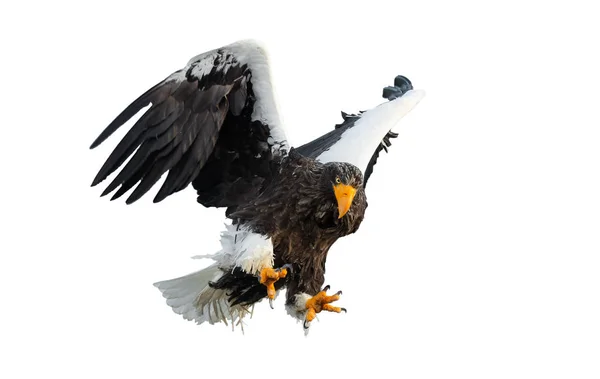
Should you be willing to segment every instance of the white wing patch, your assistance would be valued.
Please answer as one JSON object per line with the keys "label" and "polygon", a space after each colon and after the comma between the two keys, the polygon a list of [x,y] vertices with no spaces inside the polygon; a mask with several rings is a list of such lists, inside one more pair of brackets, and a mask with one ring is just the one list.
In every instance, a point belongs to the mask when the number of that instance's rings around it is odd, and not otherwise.
{"label": "white wing patch", "polygon": [[[252,73],[251,81],[253,90],[256,100],[251,117],[252,121],[260,121],[264,124],[268,125],[271,133],[273,148],[274,153],[280,150],[289,151],[289,146],[283,125],[280,118],[273,84],[271,78],[271,73],[267,51],[257,40],[243,40],[196,56],[189,61],[186,68],[171,75],[167,80],[184,80],[187,70],[192,69],[191,73],[199,78],[207,75],[216,67],[217,71],[227,72],[234,58],[240,64],[247,64]],[[219,50],[227,54],[232,54],[225,59],[221,59],[217,67],[214,62],[219,54]]]}
{"label": "white wing patch", "polygon": [[[218,55],[215,50],[209,54],[206,54],[203,58],[199,60],[194,64],[192,69],[191,74],[199,78],[203,77],[209,74],[215,66],[214,61]],[[223,61],[219,68],[226,72],[225,65],[226,61]]]}
{"label": "white wing patch", "polygon": [[248,64],[252,72],[252,82],[256,100],[251,118],[262,122],[270,126],[271,134],[275,141],[275,149],[280,149],[289,150],[285,130],[281,121],[277,104],[274,87],[271,77],[268,54],[266,49],[260,42],[253,40],[245,40],[228,45],[223,49],[231,51],[239,62]]}
{"label": "white wing patch", "polygon": [[395,100],[384,103],[362,114],[361,118],[357,120],[354,126],[343,133],[338,141],[327,150],[320,154],[316,159],[324,163],[336,161],[350,163],[358,167],[364,174],[366,170],[373,153],[381,142],[384,136],[407,114],[415,107],[424,96],[425,92],[421,90],[411,90]]}

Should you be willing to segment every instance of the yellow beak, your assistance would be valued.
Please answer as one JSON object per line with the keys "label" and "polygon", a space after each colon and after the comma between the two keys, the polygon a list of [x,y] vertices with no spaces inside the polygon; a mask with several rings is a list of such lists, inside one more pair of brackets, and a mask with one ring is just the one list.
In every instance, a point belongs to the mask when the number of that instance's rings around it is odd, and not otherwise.
{"label": "yellow beak", "polygon": [[339,213],[339,217],[337,218],[341,218],[346,214],[350,208],[352,204],[353,199],[356,193],[356,189],[349,185],[342,184],[334,185],[334,193],[337,200]]}

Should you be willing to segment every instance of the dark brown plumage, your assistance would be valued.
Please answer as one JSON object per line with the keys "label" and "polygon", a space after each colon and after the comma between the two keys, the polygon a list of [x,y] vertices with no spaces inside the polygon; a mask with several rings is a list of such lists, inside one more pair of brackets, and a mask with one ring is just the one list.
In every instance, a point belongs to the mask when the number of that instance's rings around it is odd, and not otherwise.
{"label": "dark brown plumage", "polygon": [[[292,150],[281,166],[272,182],[259,197],[241,206],[230,216],[236,222],[248,226],[253,232],[272,237],[275,267],[292,266],[291,274],[276,283],[276,289],[287,287],[287,303],[293,302],[295,295],[302,292],[314,295],[321,290],[324,280],[326,258],[330,248],[337,239],[355,232],[362,222],[367,204],[362,181],[362,174],[355,166],[345,163],[334,162],[323,164],[311,158],[306,158]],[[211,286],[229,291],[231,303],[249,305],[267,296],[266,287],[257,282],[256,277],[239,270],[228,272]],[[338,218],[337,202],[333,190],[336,179],[357,189],[352,205],[344,217]]]}

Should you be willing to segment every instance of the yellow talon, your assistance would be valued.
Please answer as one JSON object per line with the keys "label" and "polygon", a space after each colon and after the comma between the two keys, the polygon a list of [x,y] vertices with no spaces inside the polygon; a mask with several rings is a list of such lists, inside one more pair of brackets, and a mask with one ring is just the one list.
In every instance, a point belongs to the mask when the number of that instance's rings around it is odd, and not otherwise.
{"label": "yellow talon", "polygon": [[260,273],[260,277],[259,282],[267,287],[267,296],[270,302],[271,308],[273,308],[272,301],[275,297],[276,291],[274,284],[280,279],[287,277],[287,268],[283,267],[279,269],[267,268],[263,268]]}
{"label": "yellow talon", "polygon": [[329,296],[325,293],[331,287],[327,286],[324,289],[308,300],[306,302],[307,313],[306,314],[304,324],[304,328],[308,329],[310,322],[314,320],[317,314],[324,310],[327,311],[339,313],[343,311],[346,312],[348,311],[344,308],[336,307],[329,304],[333,302],[339,300],[342,291],[338,291],[336,294]]}

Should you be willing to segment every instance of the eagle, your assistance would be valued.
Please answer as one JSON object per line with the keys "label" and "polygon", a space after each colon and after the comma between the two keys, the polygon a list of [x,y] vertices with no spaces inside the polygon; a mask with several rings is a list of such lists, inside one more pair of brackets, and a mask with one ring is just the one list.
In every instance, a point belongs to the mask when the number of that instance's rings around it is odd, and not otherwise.
{"label": "eagle", "polygon": [[326,258],[331,247],[339,238],[356,232],[364,218],[367,202],[365,187],[382,150],[387,151],[396,135],[391,128],[423,98],[424,91],[416,90],[405,76],[396,76],[393,86],[384,88],[383,95],[388,101],[368,111],[352,114],[342,113],[343,121],[333,129],[312,141],[296,148],[290,146],[277,110],[266,50],[259,42],[247,39],[204,53],[191,59],[184,68],[173,73],[136,99],[105,128],[91,145],[92,150],[145,107],[144,112],[109,155],[92,182],[94,187],[122,167],[100,196],[114,192],[111,200],[117,199],[136,186],[125,201],[128,205],[141,198],[167,173],[153,200],[159,202],[192,184],[197,194],[197,202],[206,207],[223,207],[228,221],[221,236],[221,251],[195,256],[212,260],[208,267],[185,276],[155,283],[174,312],[199,324],[230,323],[238,326],[257,302],[268,299],[273,309],[273,298],[285,288],[287,313],[299,320],[306,332],[320,311],[345,312],[345,308],[333,306],[343,292],[329,293],[330,286],[324,286]]}

